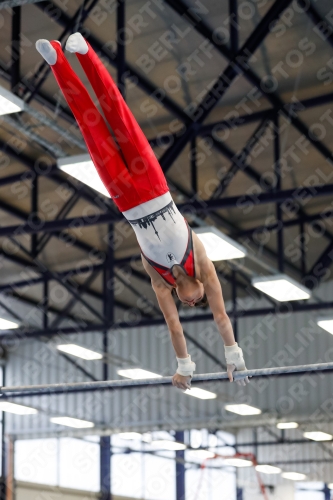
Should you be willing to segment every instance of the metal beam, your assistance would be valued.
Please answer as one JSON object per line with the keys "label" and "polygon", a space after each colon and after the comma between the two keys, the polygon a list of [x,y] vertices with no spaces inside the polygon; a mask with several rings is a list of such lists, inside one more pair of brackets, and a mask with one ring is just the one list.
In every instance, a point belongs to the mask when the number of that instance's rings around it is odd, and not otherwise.
{"label": "metal beam", "polygon": [[160,159],[160,163],[165,173],[170,168],[172,164],[180,154],[190,139],[194,136],[197,129],[197,125],[203,123],[210,113],[218,103],[235,79],[248,65],[248,61],[270,31],[271,26],[280,16],[285,9],[291,2],[291,0],[277,0],[266,14],[241,48],[231,59],[230,63],[227,67],[220,75],[212,87],[203,98],[191,115],[192,122],[181,136],[177,138]]}
{"label": "metal beam", "polygon": [[329,268],[332,264],[333,258],[333,239],[325,249],[309,271],[304,278],[303,282],[308,288],[312,289],[316,288],[319,284],[321,280],[327,277],[327,272]]}
{"label": "metal beam", "polygon": [[16,8],[16,7],[28,4],[34,4],[39,2],[42,0],[1,0],[0,5],[0,10],[5,9],[12,8]]}
{"label": "metal beam", "polygon": [[240,171],[244,171],[247,175],[258,183],[260,183],[261,175],[255,171],[255,169],[250,165],[246,163],[247,157],[251,152],[255,145],[265,132],[270,122],[270,117],[266,117],[258,126],[239,154],[236,154],[231,157],[232,152],[225,150],[232,162],[232,165],[212,194],[210,199],[217,199],[223,194],[235,176]]}
{"label": "metal beam", "polygon": [[[185,475],[186,471],[185,464],[185,450],[177,450],[176,453],[175,467],[176,469],[176,500],[186,500],[185,489]],[[184,431],[176,431],[175,436],[175,441],[177,442],[184,443],[184,439],[185,435]]]}
{"label": "metal beam", "polygon": [[[279,118],[276,114],[273,121],[274,129],[274,142],[273,146],[275,183],[276,182],[275,188],[275,192],[280,192],[282,185],[281,181],[280,160],[280,137],[279,122]],[[284,273],[284,236],[282,220],[283,220],[282,213],[281,203],[277,202],[276,205],[276,218],[278,225],[277,236],[278,258],[278,268],[280,273]]]}
{"label": "metal beam", "polygon": [[100,439],[100,500],[111,500],[112,496],[111,495],[111,436],[101,436]]}
{"label": "metal beam", "polygon": [[21,21],[21,7],[19,6],[12,9],[12,39],[11,54],[12,62],[10,72],[11,70],[11,89],[13,93],[18,94],[18,85],[20,81],[20,56],[21,58],[20,49],[20,43]]}
{"label": "metal beam", "polygon": [[[176,205],[186,216],[186,212],[194,213],[208,213],[216,210],[228,208],[245,208],[254,207],[263,204],[282,202],[289,201],[302,202],[302,199],[313,198],[323,196],[330,196],[333,192],[333,184],[329,184],[310,187],[301,187],[294,189],[283,190],[274,192],[269,192],[252,195],[243,195],[210,200],[195,200]],[[82,227],[117,222],[124,219],[121,214],[115,214],[108,212],[99,215],[94,219],[83,218],[79,217],[60,220],[48,221],[43,223],[38,227],[32,226],[30,222],[16,226],[6,226],[0,228],[0,237],[23,234],[34,234],[40,232],[46,233],[51,232],[55,233],[60,230],[69,229],[78,225]],[[8,211],[15,210],[15,216],[28,219],[28,214],[22,212],[0,201],[0,209]],[[89,245],[76,241],[73,245],[86,245],[86,251]]]}
{"label": "metal beam", "polygon": [[[79,332],[83,333],[100,332],[106,329],[114,331],[125,329],[162,325],[166,323],[163,317],[151,318],[152,317],[138,321],[135,318],[134,323],[120,321],[110,325],[104,324],[90,324],[84,327],[65,327],[53,330],[49,329],[36,329],[30,328],[2,331],[0,337],[0,343],[8,339],[17,338],[21,340],[58,335],[64,336]],[[330,302],[310,303],[311,304],[292,302],[278,304],[274,307],[259,308],[247,310],[227,311],[228,315],[231,319],[235,317],[240,318],[262,316],[267,316],[275,314],[286,314],[315,311],[324,311],[329,309],[333,309],[333,301]],[[203,321],[211,321],[214,319],[211,313],[180,317],[181,324]],[[195,342],[194,338],[188,337],[191,342]]]}
{"label": "metal beam", "polygon": [[[331,209],[315,214],[307,214],[303,216],[296,218],[288,220],[282,220],[281,223],[285,227],[291,227],[296,226],[302,224],[310,224],[311,222],[323,220],[333,217],[333,209]],[[234,233],[231,233],[232,237],[238,238],[246,236],[257,235],[262,232],[271,231],[277,231],[279,228],[279,222],[275,222],[267,225],[258,226],[247,229],[242,229]]]}
{"label": "metal beam", "polygon": [[[0,393],[1,399],[32,396],[51,395],[66,393],[72,393],[98,391],[122,389],[131,389],[144,388],[153,386],[158,387],[172,385],[172,376],[155,378],[141,380],[131,379],[114,380],[90,382],[62,383],[31,386],[16,386],[0,387]],[[283,367],[276,367],[252,370],[247,370],[240,372],[234,371],[234,379],[238,380],[246,377],[257,378],[289,376],[294,376],[306,374],[315,375],[319,373],[333,373],[333,362],[328,363],[324,363]],[[228,374],[224,372],[200,374],[192,376],[191,385],[196,385],[202,383],[213,382],[217,381],[222,382],[229,382]]]}
{"label": "metal beam", "polygon": [[254,207],[262,204],[282,202],[287,201],[302,202],[302,195],[306,198],[313,198],[321,196],[330,196],[333,192],[333,184],[314,186],[314,188],[302,187],[294,189],[282,190],[278,192],[268,192],[250,195],[244,195],[214,200],[207,200],[193,201],[181,204],[178,205],[178,209],[186,214],[186,207],[193,213],[193,209],[197,213],[208,213],[215,210],[234,207],[239,209],[244,208]]}
{"label": "metal beam", "polygon": [[[270,90],[266,90],[262,84],[262,79],[256,75],[248,65],[243,64],[243,60],[236,61],[230,49],[225,45],[220,43],[216,38],[214,30],[207,25],[207,23],[200,18],[199,14],[191,12],[187,5],[181,0],[165,0],[166,3],[191,24],[196,31],[200,33],[211,42],[213,46],[237,68],[238,72],[244,75],[267,99],[276,111],[279,110],[292,124],[301,134],[305,136],[315,149],[320,152],[327,161],[333,164],[333,153],[320,141],[313,137],[306,125],[296,116],[295,109],[295,104],[290,105],[283,102],[278,95]],[[261,35],[261,27],[264,17],[251,36]],[[272,8],[278,3],[283,4],[276,2]],[[305,7],[308,7],[308,2]]]}
{"label": "metal beam", "polygon": [[126,42],[125,37],[126,37],[125,26],[125,0],[117,0],[117,77],[118,87],[124,99],[126,94],[125,69],[125,46]]}
{"label": "metal beam", "polygon": [[313,22],[316,28],[321,34],[329,43],[333,47],[333,28],[329,21],[322,17],[316,9],[311,3],[304,0],[297,0],[298,5],[302,8],[307,15]]}

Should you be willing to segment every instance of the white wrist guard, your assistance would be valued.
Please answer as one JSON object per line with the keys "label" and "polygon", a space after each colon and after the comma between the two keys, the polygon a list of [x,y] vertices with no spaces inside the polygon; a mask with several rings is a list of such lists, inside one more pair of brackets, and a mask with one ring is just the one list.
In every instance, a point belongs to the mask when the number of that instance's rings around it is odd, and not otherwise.
{"label": "white wrist guard", "polygon": [[187,358],[176,358],[178,363],[177,373],[180,375],[185,376],[190,376],[192,377],[194,372],[196,368],[196,364],[192,361],[191,362],[191,357],[189,354]]}
{"label": "white wrist guard", "polygon": [[227,364],[233,364],[235,365],[237,370],[244,370],[246,369],[242,350],[238,345],[236,342],[235,345],[231,346],[225,346],[225,355]]}

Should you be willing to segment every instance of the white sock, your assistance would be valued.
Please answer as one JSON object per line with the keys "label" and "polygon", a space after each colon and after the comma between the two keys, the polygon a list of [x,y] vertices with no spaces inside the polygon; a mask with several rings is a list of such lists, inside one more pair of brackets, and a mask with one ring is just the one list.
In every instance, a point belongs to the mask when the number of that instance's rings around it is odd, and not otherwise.
{"label": "white sock", "polygon": [[76,53],[85,54],[88,52],[88,46],[85,40],[81,34],[81,33],[77,32],[69,36],[65,46],[66,50],[72,53]]}
{"label": "white sock", "polygon": [[[48,64],[53,65],[56,63],[57,59],[57,53],[56,51],[49,41],[44,39],[41,39],[37,41],[35,45],[37,50],[42,56]],[[56,42],[59,43],[61,46],[60,42]]]}

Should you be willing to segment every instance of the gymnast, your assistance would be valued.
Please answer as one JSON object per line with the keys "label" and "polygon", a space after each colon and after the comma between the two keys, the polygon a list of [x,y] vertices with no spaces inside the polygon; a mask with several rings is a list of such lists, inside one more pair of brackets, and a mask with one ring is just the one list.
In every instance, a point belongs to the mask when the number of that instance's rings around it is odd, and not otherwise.
{"label": "gymnast", "polygon": [[[38,40],[35,47],[49,65],[75,117],[97,171],[112,199],[134,230],[141,249],[143,266],[150,277],[152,286],[168,327],[179,366],[173,378],[173,385],[184,390],[189,389],[195,366],[188,353],[185,338],[172,292],[176,292],[180,301],[190,306],[200,306],[208,302],[218,329],[223,339],[229,380],[233,382],[233,372],[246,370],[242,350],[236,342],[230,320],[226,313],[221,287],[214,265],[207,257],[204,246],[175,206],[162,170],[147,140],[121,95],[114,81],[90,45],[79,32],[68,37],[66,48],[70,53],[75,53],[97,96],[106,119],[116,139],[111,134],[104,119],[96,107],[83,84],[72,69],[64,55],[59,41]],[[246,385],[248,378],[237,380],[240,385]]]}

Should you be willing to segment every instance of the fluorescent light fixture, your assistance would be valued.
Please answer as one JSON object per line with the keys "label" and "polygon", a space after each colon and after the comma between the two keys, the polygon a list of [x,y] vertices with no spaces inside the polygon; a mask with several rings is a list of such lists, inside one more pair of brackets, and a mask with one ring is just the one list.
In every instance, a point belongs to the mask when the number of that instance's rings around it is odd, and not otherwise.
{"label": "fluorescent light fixture", "polygon": [[213,226],[203,227],[195,228],[194,231],[203,244],[205,248],[208,258],[213,261],[229,260],[234,259],[242,258],[246,256],[247,252],[246,248],[244,247],[227,236]]}
{"label": "fluorescent light fixture", "polygon": [[141,379],[158,378],[162,378],[162,376],[158,374],[142,369],[138,368],[135,368],[131,369],[121,369],[116,372],[121,376],[132,379]]}
{"label": "fluorescent light fixture", "polygon": [[318,326],[325,330],[331,334],[333,334],[333,318],[323,317],[322,318],[318,318],[317,321]]}
{"label": "fluorescent light fixture", "polygon": [[208,450],[201,449],[198,449],[194,450],[190,450],[188,453],[191,458],[195,458],[203,460],[215,457],[215,453]]}
{"label": "fluorescent light fixture", "polygon": [[229,404],[224,406],[226,410],[243,416],[248,415],[257,415],[262,413],[263,412],[259,409],[245,404]]}
{"label": "fluorescent light fixture", "polygon": [[257,465],[255,468],[258,472],[266,474],[277,474],[281,473],[281,469],[280,468],[269,465]]}
{"label": "fluorescent light fixture", "polygon": [[72,156],[59,159],[57,161],[58,168],[87,185],[104,195],[110,198],[111,197],[98,174],[93,162],[89,154],[84,154],[82,155]]}
{"label": "fluorescent light fixture", "polygon": [[37,414],[38,412],[39,411],[33,408],[9,402],[3,401],[4,402],[0,402],[0,411],[2,411],[11,413],[19,415],[26,415]]}
{"label": "fluorescent light fixture", "polygon": [[60,425],[76,428],[90,428],[94,427],[95,423],[79,419],[68,417],[52,417],[54,418],[50,418],[50,422]]}
{"label": "fluorescent light fixture", "polygon": [[24,107],[24,101],[9,91],[0,86],[0,115],[4,115],[23,111]]}
{"label": "fluorescent light fixture", "polygon": [[227,458],[229,459],[225,459],[223,463],[224,465],[228,465],[236,467],[248,467],[253,465],[252,461],[247,460],[238,458]]}
{"label": "fluorescent light fixture", "polygon": [[0,330],[5,330],[14,329],[19,327],[19,324],[15,322],[7,320],[7,319],[0,318]]}
{"label": "fluorescent light fixture", "polygon": [[201,399],[206,399],[204,400],[211,399],[216,399],[217,397],[217,395],[215,393],[202,389],[195,387],[194,387],[190,389],[187,389],[184,393],[191,396]]}
{"label": "fluorescent light fixture", "polygon": [[301,473],[293,472],[285,472],[281,474],[281,477],[292,480],[297,481],[298,481],[306,479],[306,475]]}
{"label": "fluorescent light fixture", "polygon": [[281,302],[288,301],[309,299],[311,296],[311,291],[288,276],[284,274],[275,275],[264,277],[257,277],[252,279],[252,285],[266,294]]}
{"label": "fluorescent light fixture", "polygon": [[279,429],[293,429],[298,428],[299,424],[296,422],[281,422],[276,425],[276,427]]}
{"label": "fluorescent light fixture", "polygon": [[103,358],[103,355],[101,354],[86,348],[73,344],[65,344],[63,345],[59,345],[58,344],[57,349],[68,354],[81,358],[85,360],[99,360]]}
{"label": "fluorescent light fixture", "polygon": [[311,431],[309,432],[304,432],[303,436],[306,438],[307,438],[314,441],[325,441],[332,440],[333,438],[333,436],[330,434],[324,432],[318,431]]}
{"label": "fluorescent light fixture", "polygon": [[153,440],[151,444],[156,447],[160,449],[175,451],[184,450],[186,449],[186,445],[184,443],[180,443],[175,441],[167,440]]}
{"label": "fluorescent light fixture", "polygon": [[118,437],[122,439],[129,440],[141,439],[142,435],[140,433],[134,432],[123,432],[118,434]]}

